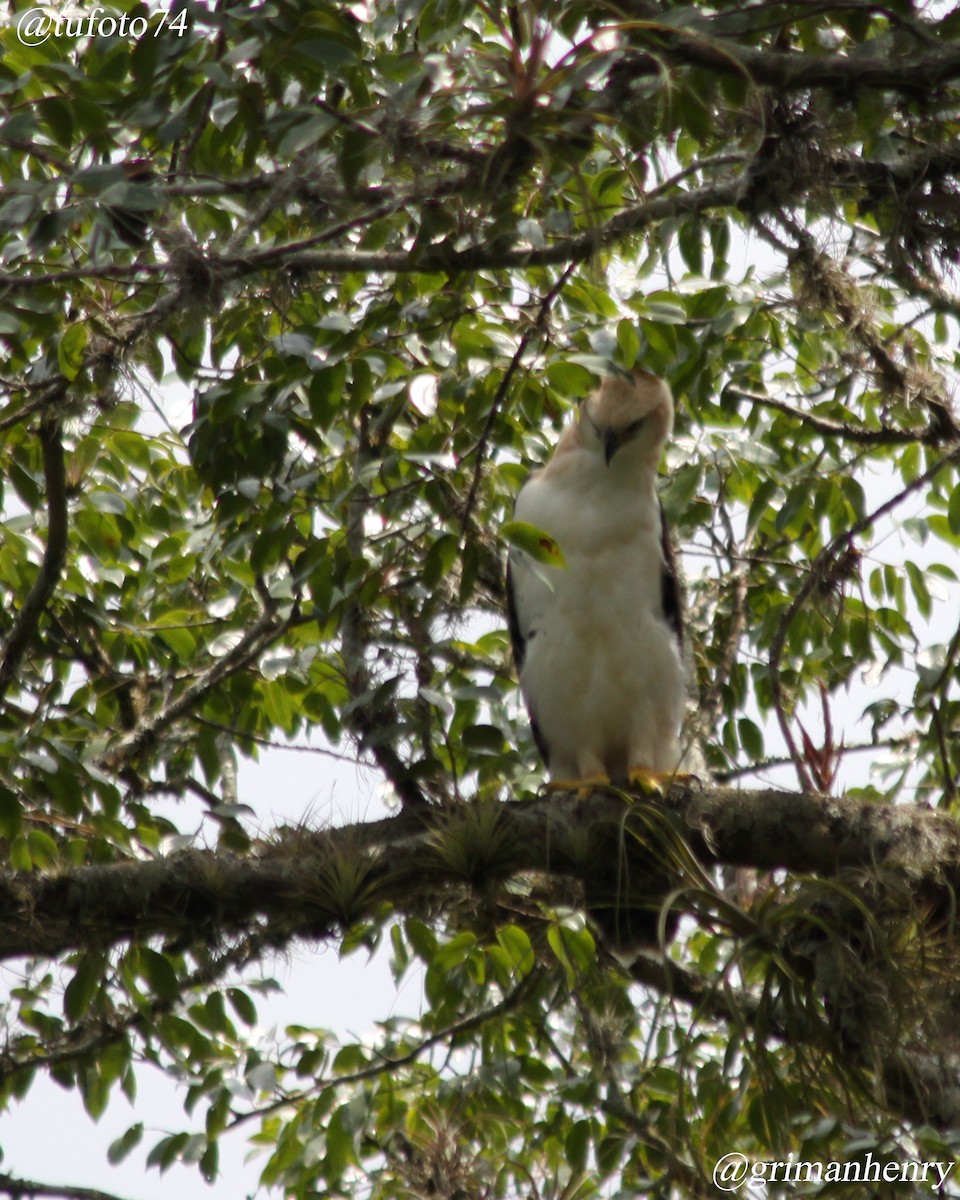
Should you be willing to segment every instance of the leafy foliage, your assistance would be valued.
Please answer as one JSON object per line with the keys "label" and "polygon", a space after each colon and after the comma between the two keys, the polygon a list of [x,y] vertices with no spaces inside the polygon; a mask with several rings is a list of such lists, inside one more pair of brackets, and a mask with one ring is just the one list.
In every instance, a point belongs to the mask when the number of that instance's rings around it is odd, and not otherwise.
{"label": "leafy foliage", "polygon": [[[120,2],[135,37],[66,31],[31,44],[16,16],[0,34],[3,406],[0,410],[0,831],[9,871],[48,873],[158,857],[190,832],[160,800],[192,798],[202,804],[222,855],[256,855],[236,762],[309,732],[379,771],[406,809],[525,796],[540,780],[506,652],[501,566],[506,539],[535,544],[538,531],[508,523],[517,489],[600,374],[637,363],[669,379],[680,409],[661,494],[686,564],[695,710],[689,733],[717,780],[766,777],[884,805],[917,801],[954,812],[960,768],[956,547],[960,546],[960,427],[951,399],[957,358],[960,23],[938,6],[683,5],[663,0],[344,4],[278,0],[243,7],[225,2],[160,11]],[[165,1065],[185,1085],[187,1127],[146,1148],[150,1165],[192,1164],[215,1179],[220,1136],[240,1125],[264,1152],[261,1180],[294,1196],[703,1195],[714,1162],[733,1148],[759,1158],[841,1158],[903,1147],[914,1157],[949,1158],[956,1122],[899,1106],[877,1055],[919,1051],[917,1014],[865,1048],[836,1015],[864,997],[835,989],[833,1012],[801,964],[852,954],[837,929],[855,928],[898,1008],[952,975],[917,931],[925,899],[911,896],[906,927],[852,884],[772,880],[743,912],[706,877],[677,882],[700,915],[673,949],[675,979],[636,967],[637,987],[594,939],[562,880],[485,891],[484,866],[506,852],[502,830],[481,803],[472,826],[452,825],[438,847],[477,888],[451,889],[441,912],[382,909],[354,925],[355,901],[370,885],[361,849],[332,863],[315,886],[341,913],[346,950],[389,943],[396,978],[424,970],[422,1016],[384,1020],[376,1044],[342,1043],[324,1029],[292,1027],[279,1051],[258,1040],[255,963],[288,940],[266,924],[230,941],[209,921],[191,938],[83,945],[27,967],[10,993],[0,1080],[5,1101],[23,1098],[40,1070],[76,1089],[94,1119],[119,1089],[132,1097],[141,1060]],[[139,1119],[109,1150],[119,1162],[145,1137]]]}

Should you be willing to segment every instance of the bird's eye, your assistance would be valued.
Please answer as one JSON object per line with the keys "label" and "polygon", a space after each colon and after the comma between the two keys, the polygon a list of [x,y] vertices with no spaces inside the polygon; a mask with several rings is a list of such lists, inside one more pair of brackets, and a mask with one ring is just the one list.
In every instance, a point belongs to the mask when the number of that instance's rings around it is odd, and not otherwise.
{"label": "bird's eye", "polygon": [[642,428],[644,423],[644,417],[631,423],[627,428],[625,432],[627,437],[632,437],[638,434]]}

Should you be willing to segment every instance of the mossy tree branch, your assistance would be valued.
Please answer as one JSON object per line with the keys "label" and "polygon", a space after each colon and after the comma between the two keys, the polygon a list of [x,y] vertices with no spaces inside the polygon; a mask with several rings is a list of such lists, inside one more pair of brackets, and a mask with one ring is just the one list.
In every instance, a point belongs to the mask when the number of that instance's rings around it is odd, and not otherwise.
{"label": "mossy tree branch", "polygon": [[[355,921],[382,914],[385,904],[398,912],[440,910],[450,899],[450,884],[482,887],[526,871],[586,879],[617,866],[597,861],[594,834],[614,823],[632,831],[632,812],[618,795],[598,792],[583,803],[569,797],[464,807],[458,811],[423,810],[376,822],[311,833],[302,832],[242,857],[192,850],[156,860],[65,869],[60,872],[0,875],[0,960],[22,955],[55,956],[77,948],[104,947],[151,936],[210,940],[255,931],[268,934],[267,941],[281,946],[294,938],[330,938]],[[702,790],[676,785],[664,805],[694,852],[705,861],[832,876],[847,867],[889,873],[916,891],[944,893],[960,887],[960,827],[948,817],[921,809],[875,805],[805,793],[715,787]],[[651,806],[640,802],[636,810],[641,819]]]}

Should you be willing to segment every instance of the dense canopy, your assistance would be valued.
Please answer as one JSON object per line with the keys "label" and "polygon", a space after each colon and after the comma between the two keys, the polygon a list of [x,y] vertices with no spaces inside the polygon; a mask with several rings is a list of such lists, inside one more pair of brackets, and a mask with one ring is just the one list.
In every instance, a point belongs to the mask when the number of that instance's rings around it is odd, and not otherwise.
{"label": "dense canopy", "polygon": [[[831,1162],[951,1160],[960,1129],[955,908],[960,846],[954,819],[960,770],[960,420],[954,402],[960,317],[960,8],[903,1],[721,3],[425,0],[346,4],[284,0],[95,7],[83,22],[17,1],[0,42],[0,953],[6,961],[0,1097],[26,1106],[41,1074],[75,1090],[94,1120],[155,1065],[183,1084],[182,1125],[159,1136],[140,1112],[109,1154],[217,1179],[220,1140],[252,1137],[260,1152],[241,1187],[273,1186],[296,1198],[705,1196],[722,1155]],[[508,540],[549,558],[551,547],[509,521],[518,489],[600,376],[638,365],[670,381],[678,414],[659,489],[685,571],[690,745],[700,756],[699,778],[664,797],[547,797],[508,652],[502,571]],[[318,1002],[273,1040],[262,1035],[276,952],[322,941],[389,956],[396,979],[424,979],[402,1011],[385,994],[382,1025],[365,1040],[336,1039]],[[330,829],[335,811],[305,789],[302,827],[275,829],[237,778],[239,764],[297,741],[359,761],[386,785],[391,814]],[[583,898],[686,914],[673,945],[651,946],[628,971],[592,934]],[[1,1177],[0,1190],[16,1196],[46,1183]]]}

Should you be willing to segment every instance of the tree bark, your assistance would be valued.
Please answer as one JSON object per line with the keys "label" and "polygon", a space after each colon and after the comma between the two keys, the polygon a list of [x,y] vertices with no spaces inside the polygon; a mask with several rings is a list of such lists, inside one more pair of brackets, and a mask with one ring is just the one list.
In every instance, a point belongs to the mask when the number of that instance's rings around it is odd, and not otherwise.
{"label": "tree bark", "polygon": [[649,861],[651,844],[662,836],[687,844],[700,861],[832,876],[848,867],[892,876],[916,894],[944,896],[960,888],[960,827],[948,817],[922,809],[876,805],[806,793],[675,785],[663,800],[625,803],[621,794],[599,790],[585,800],[555,794],[524,802],[468,804],[452,809],[426,809],[371,823],[285,836],[241,856],[193,849],[164,858],[41,872],[0,874],[0,960],[22,955],[51,957],[80,948],[101,948],[158,935],[185,943],[256,931],[277,946],[296,938],[331,938],[355,921],[380,915],[386,905],[398,913],[440,911],[452,904],[451,888],[481,889],[521,872],[572,877],[585,881],[616,877],[617,860],[596,861],[597,846],[609,848],[612,825],[640,843]]}

